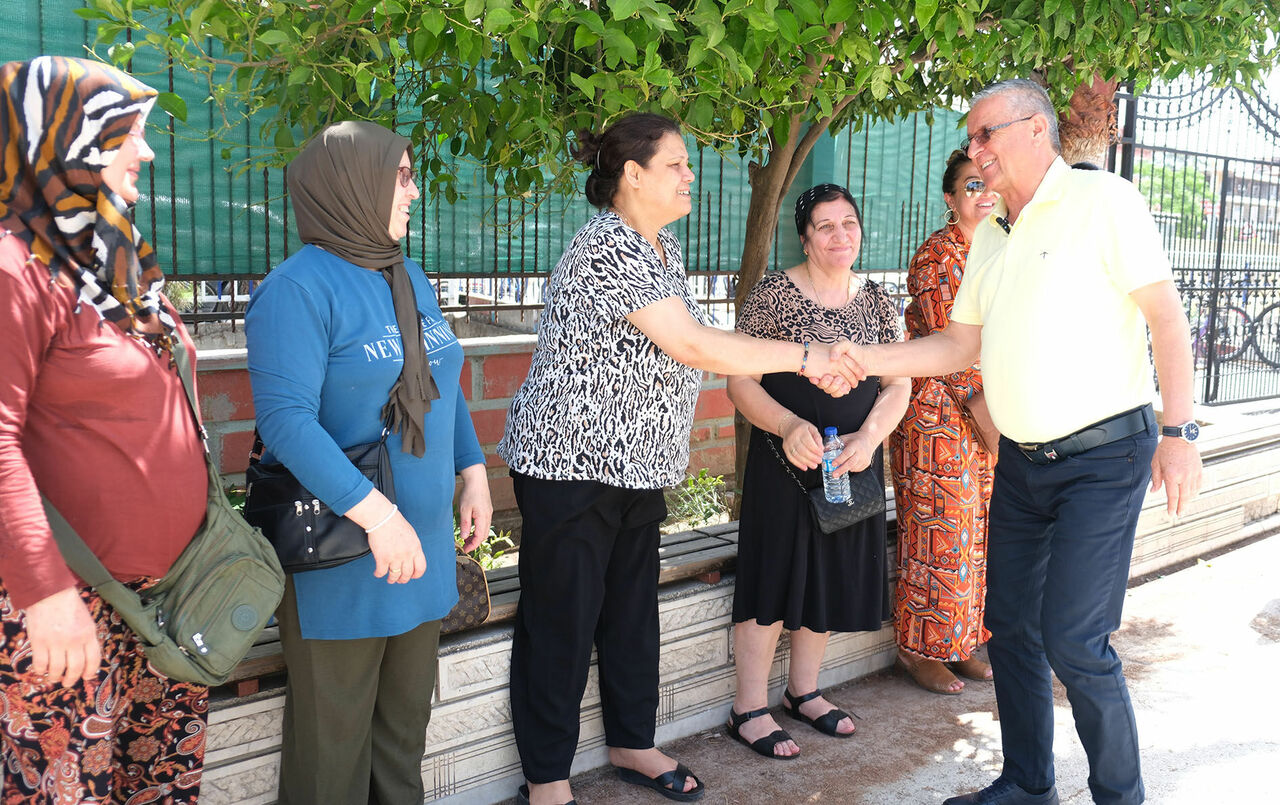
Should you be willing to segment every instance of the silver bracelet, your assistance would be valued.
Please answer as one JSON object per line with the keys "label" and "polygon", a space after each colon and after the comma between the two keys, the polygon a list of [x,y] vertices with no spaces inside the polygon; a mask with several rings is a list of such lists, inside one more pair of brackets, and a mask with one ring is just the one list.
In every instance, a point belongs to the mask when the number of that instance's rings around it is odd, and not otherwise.
{"label": "silver bracelet", "polygon": [[398,505],[393,503],[392,509],[390,511],[385,517],[372,527],[365,529],[366,534],[370,534],[388,523],[398,512]]}

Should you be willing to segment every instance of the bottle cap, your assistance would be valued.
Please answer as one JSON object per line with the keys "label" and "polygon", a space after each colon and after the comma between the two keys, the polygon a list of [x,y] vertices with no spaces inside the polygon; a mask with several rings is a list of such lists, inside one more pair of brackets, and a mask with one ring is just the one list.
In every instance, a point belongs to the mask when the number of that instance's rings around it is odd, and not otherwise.
{"label": "bottle cap", "polygon": [[837,435],[838,431],[836,427],[832,426],[824,427],[824,436],[828,438],[832,437]]}

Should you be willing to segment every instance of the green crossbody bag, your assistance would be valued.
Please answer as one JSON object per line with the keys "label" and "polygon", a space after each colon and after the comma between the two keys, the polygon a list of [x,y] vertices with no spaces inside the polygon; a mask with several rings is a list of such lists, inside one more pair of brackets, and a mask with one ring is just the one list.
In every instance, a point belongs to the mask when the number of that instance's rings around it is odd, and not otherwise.
{"label": "green crossbody bag", "polygon": [[[44,507],[54,536],[68,566],[110,604],[138,636],[150,665],[171,679],[208,685],[223,684],[252,646],[279,603],[284,591],[284,576],[274,550],[259,530],[248,525],[227,500],[218,474],[205,443],[205,457],[209,478],[206,519],[160,582],[138,593],[114,579],[75,531],[44,497]],[[199,434],[206,434],[199,423],[190,362],[184,345],[175,337],[173,355]]]}

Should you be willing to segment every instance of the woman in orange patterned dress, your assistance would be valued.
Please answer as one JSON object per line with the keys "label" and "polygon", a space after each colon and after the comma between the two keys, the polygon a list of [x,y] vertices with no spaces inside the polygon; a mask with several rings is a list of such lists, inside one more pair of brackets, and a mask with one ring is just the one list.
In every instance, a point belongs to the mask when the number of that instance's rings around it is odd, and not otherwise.
{"label": "woman in orange patterned dress", "polygon": [[[978,680],[991,680],[991,668],[973,654],[989,636],[983,625],[986,572],[986,532],[994,462],[958,406],[962,403],[970,409],[988,444],[996,444],[998,435],[987,412],[978,364],[945,377],[913,378],[911,402],[903,419],[891,437],[891,464],[896,496],[899,576],[893,603],[899,665],[922,687],[934,693],[956,695],[965,685],[955,674]],[[957,150],[949,156],[941,185],[947,206],[944,227],[930,235],[913,256],[906,284],[913,299],[906,311],[908,338],[923,337],[946,327],[976,225],[990,214],[997,197],[988,190],[964,152]]]}

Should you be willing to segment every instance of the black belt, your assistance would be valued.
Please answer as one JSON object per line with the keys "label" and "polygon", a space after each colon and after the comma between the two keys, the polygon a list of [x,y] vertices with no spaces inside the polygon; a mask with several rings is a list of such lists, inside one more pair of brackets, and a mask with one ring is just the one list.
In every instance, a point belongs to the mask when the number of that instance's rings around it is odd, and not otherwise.
{"label": "black belt", "polygon": [[1034,463],[1045,465],[1145,431],[1155,422],[1151,403],[1090,425],[1064,437],[1040,444],[1014,443],[1026,458]]}

